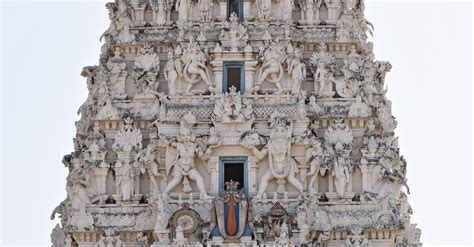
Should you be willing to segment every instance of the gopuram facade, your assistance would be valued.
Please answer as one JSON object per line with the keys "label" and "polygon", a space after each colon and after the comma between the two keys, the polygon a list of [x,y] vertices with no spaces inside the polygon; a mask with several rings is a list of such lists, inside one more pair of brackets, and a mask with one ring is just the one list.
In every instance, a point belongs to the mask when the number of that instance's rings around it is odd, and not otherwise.
{"label": "gopuram facade", "polygon": [[396,247],[420,247],[420,231],[410,220],[412,211],[407,200],[406,162],[399,152],[398,140],[394,133],[397,123],[391,112],[391,102],[386,98],[385,75],[392,68],[389,62],[374,60],[373,44],[367,41],[373,26],[364,18],[364,0],[176,0],[118,0],[106,4],[111,24],[101,37],[104,41],[97,66],[86,66],[82,71],[90,94],[80,108],[73,153],[63,157],[63,163],[69,171],[66,181],[67,198],[52,211],[51,219],[61,218],[51,235],[54,247],[243,246]]}

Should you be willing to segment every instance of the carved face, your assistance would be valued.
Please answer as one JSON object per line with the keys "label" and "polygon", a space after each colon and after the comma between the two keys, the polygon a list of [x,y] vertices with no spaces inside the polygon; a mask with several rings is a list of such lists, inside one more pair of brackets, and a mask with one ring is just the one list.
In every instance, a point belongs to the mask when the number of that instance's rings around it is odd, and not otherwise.
{"label": "carved face", "polygon": [[180,138],[183,143],[186,143],[190,141],[191,139],[191,133],[188,131],[182,131],[180,134]]}
{"label": "carved face", "polygon": [[287,134],[287,129],[285,127],[281,126],[277,126],[274,130],[273,128],[271,135],[272,139],[286,139],[288,137]]}

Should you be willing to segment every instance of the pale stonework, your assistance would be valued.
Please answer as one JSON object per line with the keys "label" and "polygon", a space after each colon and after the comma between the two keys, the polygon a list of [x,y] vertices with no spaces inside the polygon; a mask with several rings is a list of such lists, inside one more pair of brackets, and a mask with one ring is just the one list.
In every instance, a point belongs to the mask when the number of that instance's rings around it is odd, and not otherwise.
{"label": "pale stonework", "polygon": [[[81,74],[85,77],[89,95],[78,111],[81,119],[76,122],[77,134],[74,140],[75,151],[65,156],[63,162],[69,172],[66,185],[67,197],[52,211],[51,220],[59,213],[60,222],[51,233],[52,246],[107,247],[188,246],[308,246],[333,247],[421,247],[419,229],[410,220],[412,210],[408,201],[406,162],[399,152],[398,139],[394,133],[397,123],[391,112],[391,103],[386,97],[385,74],[391,70],[391,63],[374,60],[373,44],[367,41],[367,35],[372,33],[372,26],[364,19],[364,0],[259,0],[253,1],[177,0],[118,0],[108,4],[110,26],[105,32],[99,65],[85,67]],[[234,181],[223,181],[225,160],[243,160],[244,185]],[[240,88],[226,83],[234,79],[226,70],[230,65],[240,69]],[[226,13],[237,5],[237,13]]]}

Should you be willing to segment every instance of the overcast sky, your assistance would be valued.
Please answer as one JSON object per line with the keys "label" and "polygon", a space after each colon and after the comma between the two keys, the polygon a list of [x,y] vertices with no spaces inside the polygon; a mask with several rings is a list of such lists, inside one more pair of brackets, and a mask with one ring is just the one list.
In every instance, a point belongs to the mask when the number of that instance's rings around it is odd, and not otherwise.
{"label": "overcast sky", "polygon": [[[61,163],[62,156],[73,151],[72,139],[75,134],[74,122],[77,118],[76,112],[87,96],[85,81],[79,74],[83,66],[97,64],[100,50],[99,37],[108,26],[107,12],[104,7],[105,1],[10,1],[1,3],[1,75],[0,168],[1,204],[0,245],[49,245],[50,231],[58,221],[50,221],[49,216],[53,208],[65,198],[65,179],[67,171]],[[374,44],[377,59],[390,61],[394,69],[385,77],[389,90],[388,96],[393,104],[393,113],[397,118],[401,152],[408,162],[408,181],[412,194],[408,197],[414,211],[412,221],[417,222],[423,231],[422,240],[426,247],[441,245],[452,246],[456,244],[470,245],[472,240],[472,141],[472,87],[471,83],[472,55],[472,7],[470,3],[436,2],[414,2],[366,1],[366,16],[375,26]]]}

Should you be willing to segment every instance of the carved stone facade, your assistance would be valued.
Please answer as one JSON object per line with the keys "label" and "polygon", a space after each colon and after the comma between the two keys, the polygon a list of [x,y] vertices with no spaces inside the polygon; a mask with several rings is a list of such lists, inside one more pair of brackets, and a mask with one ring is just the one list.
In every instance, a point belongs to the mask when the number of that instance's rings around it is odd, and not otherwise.
{"label": "carved stone facade", "polygon": [[111,24],[103,36],[104,42],[98,65],[85,67],[81,73],[86,79],[89,95],[79,110],[74,152],[65,156],[63,162],[69,172],[66,184],[67,198],[54,209],[51,218],[59,214],[60,221],[51,234],[53,246],[250,246],[389,247],[398,246],[420,247],[420,231],[410,220],[412,211],[407,199],[406,162],[399,152],[398,140],[394,133],[397,123],[391,112],[391,102],[386,98],[385,75],[391,68],[390,63],[376,60],[366,36],[372,32],[371,24],[364,19],[364,0],[255,0],[177,0],[116,0],[107,4]]}

